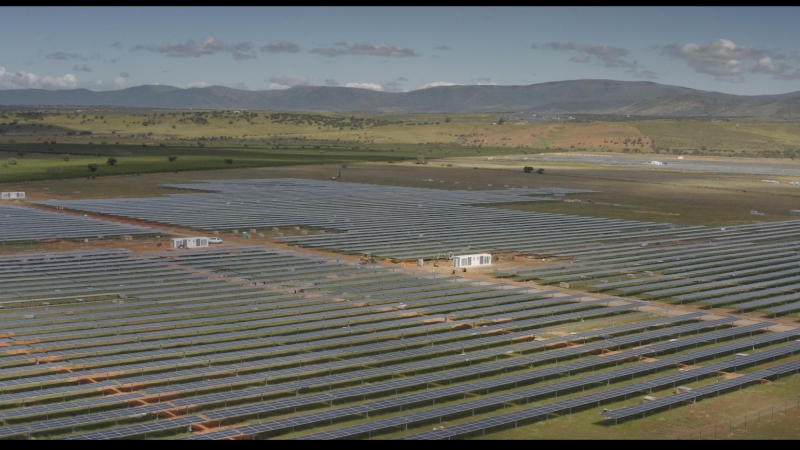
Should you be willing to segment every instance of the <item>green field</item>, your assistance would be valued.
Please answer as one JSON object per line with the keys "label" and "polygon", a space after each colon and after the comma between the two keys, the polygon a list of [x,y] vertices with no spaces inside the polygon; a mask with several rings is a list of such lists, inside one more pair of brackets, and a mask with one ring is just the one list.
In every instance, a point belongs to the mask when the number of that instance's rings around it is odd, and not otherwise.
{"label": "green field", "polygon": [[[498,114],[365,114],[211,111],[87,110],[68,111],[0,111],[0,182],[53,179],[138,173],[201,170],[234,167],[254,167],[375,161],[399,161],[419,158],[437,158],[565,151],[599,151],[612,152],[698,154],[725,156],[795,157],[800,145],[800,128],[793,123],[744,121],[724,122],[665,120],[619,122],[507,123],[497,126]],[[110,156],[118,159],[115,167],[105,164]],[[87,164],[98,164],[97,172],[90,173]],[[172,162],[168,162],[169,155],[178,157]]]}

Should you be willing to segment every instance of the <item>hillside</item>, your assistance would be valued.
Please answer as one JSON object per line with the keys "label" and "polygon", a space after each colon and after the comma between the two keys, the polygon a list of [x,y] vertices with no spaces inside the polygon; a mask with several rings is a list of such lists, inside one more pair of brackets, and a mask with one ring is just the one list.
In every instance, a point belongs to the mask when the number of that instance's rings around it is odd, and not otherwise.
{"label": "hillside", "polygon": [[466,113],[524,111],[545,113],[600,114],[675,117],[796,117],[800,115],[800,92],[778,95],[742,96],[697,90],[648,82],[636,82],[605,80],[574,80],[519,86],[444,86],[399,93],[392,93],[341,87],[303,86],[282,90],[250,91],[217,86],[184,89],[167,86],[140,86],[114,91],[96,92],[84,89],[50,91],[37,89],[0,91],[0,105],[37,106],[105,106],[171,109],[231,109],[353,112]]}

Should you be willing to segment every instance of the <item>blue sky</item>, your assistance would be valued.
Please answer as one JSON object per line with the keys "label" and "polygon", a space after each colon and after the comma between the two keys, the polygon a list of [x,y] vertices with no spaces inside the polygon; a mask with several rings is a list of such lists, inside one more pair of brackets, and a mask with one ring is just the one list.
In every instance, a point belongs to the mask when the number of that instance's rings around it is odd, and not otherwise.
{"label": "blue sky", "polygon": [[786,93],[800,89],[800,8],[757,7],[727,8],[601,7],[330,7],[213,7],[209,8],[159,7],[0,7],[0,89],[40,88],[47,89],[86,88],[100,91],[154,83],[182,87],[220,85],[254,90],[283,89],[297,85],[336,85],[390,91],[408,91],[441,84],[485,84],[518,85],[575,79],[605,79],[647,81],[745,95]]}

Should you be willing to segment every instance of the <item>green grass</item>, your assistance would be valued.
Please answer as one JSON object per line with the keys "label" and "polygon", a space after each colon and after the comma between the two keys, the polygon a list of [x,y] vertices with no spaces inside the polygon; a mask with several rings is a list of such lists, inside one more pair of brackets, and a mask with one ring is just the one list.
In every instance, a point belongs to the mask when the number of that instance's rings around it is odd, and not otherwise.
{"label": "green grass", "polygon": [[[246,112],[239,114],[228,111],[160,111],[140,110],[86,111],[79,113],[72,111],[0,112],[0,182],[74,178],[91,175],[86,164],[93,163],[100,165],[94,176],[160,172],[206,170],[233,167],[263,167],[415,159],[419,153],[429,159],[462,156],[487,156],[526,152],[546,152],[566,150],[617,151],[629,146],[638,152],[651,153],[650,142],[660,149],[721,155],[746,155],[787,156],[785,152],[800,146],[800,134],[795,124],[780,122],[718,122],[675,120],[642,121],[621,123],[564,123],[491,125],[498,119],[494,114],[363,114]],[[112,155],[120,162],[114,168],[104,163]],[[628,138],[644,140],[642,145],[624,142]],[[7,158],[17,159],[17,165],[8,165]],[[170,155],[179,157],[174,163],[166,160]],[[69,161],[62,161],[63,154],[71,155]],[[233,165],[224,163],[227,158],[233,159]]]}
{"label": "green grass", "polygon": [[[323,150],[299,146],[277,149],[262,146],[250,148],[232,147],[172,147],[166,148],[116,145],[105,148],[76,144],[59,145],[59,153],[51,152],[43,144],[24,143],[3,145],[6,157],[0,168],[0,182],[15,182],[132,174],[209,170],[235,168],[330,164],[342,164],[379,161],[388,162],[417,161],[418,155],[423,155],[425,159],[440,158],[450,155],[466,156],[499,155],[513,153],[508,149],[486,149],[412,145],[392,146],[378,145],[357,149],[342,147],[334,147]],[[97,164],[97,169],[93,172],[88,169],[88,164]],[[116,158],[116,165],[107,164],[110,157]],[[61,157],[61,153],[70,155],[68,161]],[[176,160],[170,162],[167,156],[177,156]],[[17,152],[26,152],[23,157],[16,156]],[[16,164],[9,164],[8,159],[14,159]]]}
{"label": "green grass", "polygon": [[663,148],[692,150],[697,149],[717,150],[740,154],[744,152],[760,152],[766,150],[780,151],[792,147],[800,146],[800,133],[798,133],[796,124],[786,123],[720,122],[708,122],[681,120],[674,121],[657,121],[637,122],[633,123],[643,134],[649,136],[657,147]]}

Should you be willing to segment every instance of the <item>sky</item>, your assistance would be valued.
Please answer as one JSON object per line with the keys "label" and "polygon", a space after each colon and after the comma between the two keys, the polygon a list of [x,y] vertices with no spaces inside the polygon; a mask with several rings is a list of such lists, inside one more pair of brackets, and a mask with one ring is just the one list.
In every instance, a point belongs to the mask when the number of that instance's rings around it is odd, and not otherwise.
{"label": "sky", "polygon": [[0,89],[89,89],[97,91],[156,84],[185,88],[217,85],[248,90],[283,89],[298,85],[355,87],[392,92],[403,92],[441,85],[521,85],[577,79],[602,79],[644,81],[743,95],[778,94],[800,90],[800,7],[129,7],[0,7]]}

